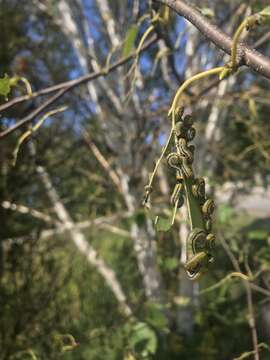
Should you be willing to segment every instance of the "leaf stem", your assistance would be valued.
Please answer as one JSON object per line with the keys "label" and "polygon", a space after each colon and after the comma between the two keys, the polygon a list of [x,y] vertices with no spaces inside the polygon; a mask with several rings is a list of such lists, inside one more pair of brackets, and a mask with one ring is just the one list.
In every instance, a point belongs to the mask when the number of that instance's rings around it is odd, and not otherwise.
{"label": "leaf stem", "polygon": [[67,106],[63,106],[56,109],[50,111],[43,115],[39,121],[31,128],[29,129],[21,135],[19,139],[13,152],[13,158],[12,165],[15,166],[16,164],[17,159],[19,150],[23,142],[33,133],[39,129],[47,118],[57,113],[65,111],[67,108]]}
{"label": "leaf stem", "polygon": [[32,90],[30,82],[24,77],[20,77],[19,80],[24,83],[27,91],[28,96],[31,97],[33,93]]}
{"label": "leaf stem", "polygon": [[173,121],[172,122],[173,127],[175,124],[175,120],[174,113],[178,103],[180,97],[184,91],[190,84],[194,82],[210,75],[221,73],[224,69],[223,65],[222,67],[219,67],[213,68],[209,70],[204,71],[197,74],[188,79],[181,85],[177,91],[172,103],[171,107],[169,110],[168,114],[169,116],[172,114]]}
{"label": "leaf stem", "polygon": [[149,34],[154,30],[154,26],[152,24],[145,32],[142,37],[139,43],[137,48],[136,53],[139,54],[144,43]]}
{"label": "leaf stem", "polygon": [[245,28],[248,26],[249,18],[249,17],[242,22],[236,31],[233,37],[232,49],[231,54],[231,65],[232,69],[238,68],[237,67],[237,47],[239,40],[240,37]]}
{"label": "leaf stem", "polygon": [[167,141],[164,147],[163,148],[162,152],[160,156],[155,165],[155,167],[152,173],[148,184],[147,187],[151,188],[154,179],[159,166],[169,146],[173,133],[173,127],[172,127],[169,134]]}
{"label": "leaf stem", "polygon": [[242,34],[245,28],[248,29],[255,26],[260,24],[261,20],[261,16],[259,12],[250,16],[243,20],[243,21],[237,29],[233,37],[232,43],[231,56],[231,63],[230,65],[233,70],[237,69],[237,48],[239,41],[240,37]]}

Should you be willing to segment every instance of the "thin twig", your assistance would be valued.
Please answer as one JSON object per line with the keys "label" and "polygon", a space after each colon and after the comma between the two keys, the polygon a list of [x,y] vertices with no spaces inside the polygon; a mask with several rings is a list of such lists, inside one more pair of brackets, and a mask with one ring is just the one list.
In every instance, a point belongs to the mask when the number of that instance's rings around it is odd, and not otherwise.
{"label": "thin twig", "polygon": [[[5,130],[0,133],[0,139],[3,138],[12,133],[19,128],[31,122],[37,116],[49,106],[56,102],[59,99],[66,93],[77,86],[85,83],[95,79],[102,76],[105,76],[120,66],[121,66],[137,55],[137,50],[130,55],[117,61],[112,65],[109,68],[100,70],[100,71],[91,73],[78,78],[78,79],[61,83],[57,85],[44,89],[38,92],[34,92],[31,97],[27,96],[23,96],[12,100],[4,105],[0,106],[0,111],[6,110],[14,105],[34,98],[43,95],[53,92],[58,91],[56,94],[51,97],[45,102],[32,112],[24,118],[19,121],[14,125]],[[158,36],[154,36],[142,47],[141,52],[142,52],[149,48],[152,44],[156,42]]]}
{"label": "thin twig", "polygon": [[[252,298],[252,292],[251,287],[249,281],[243,279],[243,284],[245,288],[248,310],[248,323],[250,328],[253,346],[253,348],[254,360],[259,360],[258,336],[257,334],[256,323]],[[229,247],[225,239],[220,236],[220,242],[231,261],[236,271],[241,273],[241,269],[237,260],[232,252]]]}
{"label": "thin twig", "polygon": [[1,206],[5,209],[10,210],[23,214],[28,214],[36,218],[45,222],[46,223],[54,224],[57,223],[59,224],[59,222],[55,219],[48,215],[35,209],[30,208],[23,205],[19,204],[12,203],[8,201],[3,201],[1,204]]}
{"label": "thin twig", "polygon": [[103,155],[99,149],[96,145],[92,140],[89,133],[88,134],[85,130],[83,131],[82,132],[82,136],[86,144],[93,153],[97,160],[105,170],[108,174],[114,184],[119,192],[122,193],[121,181],[120,181],[119,177],[115,171],[113,169],[106,158]]}

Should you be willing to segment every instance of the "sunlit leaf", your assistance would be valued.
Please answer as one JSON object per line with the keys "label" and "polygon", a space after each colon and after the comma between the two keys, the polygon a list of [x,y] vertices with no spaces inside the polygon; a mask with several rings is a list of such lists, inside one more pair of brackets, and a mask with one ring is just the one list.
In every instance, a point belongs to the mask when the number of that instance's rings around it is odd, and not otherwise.
{"label": "sunlit leaf", "polygon": [[265,8],[261,11],[260,10],[260,15],[270,17],[270,6],[268,6]]}
{"label": "sunlit leaf", "polygon": [[254,118],[258,118],[258,113],[256,103],[253,98],[249,97],[248,99],[248,103],[250,112]]}
{"label": "sunlit leaf", "polygon": [[0,95],[4,96],[6,99],[9,94],[11,90],[11,87],[17,86],[17,85],[19,81],[23,82],[26,88],[27,92],[27,93],[30,97],[32,95],[32,91],[31,86],[29,82],[26,78],[17,76],[9,77],[6,73],[3,78],[0,78]]}
{"label": "sunlit leaf", "polygon": [[158,216],[157,216],[155,221],[155,225],[156,231],[160,232],[164,232],[168,231],[171,227],[172,226],[172,222],[170,218],[166,218]]}
{"label": "sunlit leaf", "polygon": [[163,331],[167,330],[168,324],[168,323],[164,310],[164,306],[160,305],[161,304],[148,303],[147,306],[147,312],[146,310],[147,318],[147,323],[151,324],[154,327],[158,329]]}
{"label": "sunlit leaf", "polygon": [[133,349],[135,353],[139,354],[143,357],[145,357],[151,354],[155,354],[157,349],[157,338],[155,333],[150,327],[150,326],[145,323],[141,322],[138,322],[133,328],[133,330],[130,339],[130,344]]}
{"label": "sunlit leaf", "polygon": [[205,16],[211,18],[215,16],[214,11],[210,8],[205,7],[205,8],[200,9],[201,13]]}
{"label": "sunlit leaf", "polygon": [[11,87],[10,84],[10,79],[8,75],[6,73],[3,78],[0,78],[0,95],[4,96],[6,98],[7,96],[10,92]]}
{"label": "sunlit leaf", "polygon": [[255,229],[257,230],[253,230],[249,232],[248,233],[248,238],[251,240],[266,240],[268,235],[268,232],[266,230],[260,229]]}
{"label": "sunlit leaf", "polygon": [[122,54],[124,58],[125,57],[129,55],[134,46],[135,41],[138,31],[139,27],[135,24],[128,29],[126,35]]}
{"label": "sunlit leaf", "polygon": [[270,6],[267,7],[261,11],[259,13],[260,17],[260,21],[261,23],[269,25],[270,23]]}

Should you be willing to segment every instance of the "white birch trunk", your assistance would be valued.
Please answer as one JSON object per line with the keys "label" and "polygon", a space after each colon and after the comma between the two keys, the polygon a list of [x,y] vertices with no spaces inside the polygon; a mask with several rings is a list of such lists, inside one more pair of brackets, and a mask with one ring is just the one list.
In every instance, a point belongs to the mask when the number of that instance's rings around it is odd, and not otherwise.
{"label": "white birch trunk", "polygon": [[[61,201],[56,190],[53,185],[48,173],[44,167],[39,165],[36,169],[40,180],[44,187],[47,195],[52,205],[56,215],[63,225],[69,232],[70,238],[78,250],[85,256],[89,263],[97,270],[113,293],[120,305],[123,312],[126,316],[132,316],[132,311],[127,303],[127,299],[114,271],[108,266],[102,258],[98,255],[96,250],[90,245],[84,235],[75,224],[72,219],[63,203]],[[33,144],[29,144],[32,155],[35,155],[35,149]]]}
{"label": "white birch trunk", "polygon": [[[137,260],[138,267],[143,281],[145,295],[150,300],[157,303],[164,304],[165,298],[165,294],[164,287],[160,271],[159,272],[157,261],[157,251],[155,237],[155,233],[150,222],[146,221],[140,228],[136,222],[132,223],[131,228],[131,234],[134,244],[134,248]],[[130,191],[128,183],[129,183],[129,177],[125,174],[120,174],[123,194],[128,210],[132,214],[134,214],[136,210],[136,203],[137,201]]]}

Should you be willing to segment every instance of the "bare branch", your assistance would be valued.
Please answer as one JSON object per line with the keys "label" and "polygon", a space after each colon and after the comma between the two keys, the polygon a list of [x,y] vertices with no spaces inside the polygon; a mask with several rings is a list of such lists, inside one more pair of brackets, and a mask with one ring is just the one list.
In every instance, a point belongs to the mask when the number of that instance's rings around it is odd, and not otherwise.
{"label": "bare branch", "polygon": [[[84,75],[74,80],[61,83],[57,85],[42,90],[38,92],[33,93],[32,97],[27,96],[23,96],[12,100],[4,105],[0,106],[0,111],[5,110],[16,104],[26,101],[38,96],[47,94],[59,90],[59,91],[40,106],[24,118],[19,121],[13,126],[5,130],[0,133],[0,139],[5,137],[21,127],[31,122],[37,116],[49,106],[56,102],[59,99],[66,93],[79,85],[86,83],[95,79],[102,76],[106,76],[110,72],[121,66],[127,62],[135,56],[137,55],[135,50],[130,56],[124,57],[117,61],[107,69],[103,69],[99,71]],[[144,51],[149,48],[152,44],[156,42],[157,38],[158,37],[154,36],[144,45],[141,51]]]}
{"label": "bare branch", "polygon": [[30,208],[23,205],[12,203],[8,201],[3,201],[1,204],[1,206],[5,209],[10,210],[23,214],[28,214],[35,218],[43,221],[46,223],[54,224],[58,223],[59,225],[59,222],[50,216],[46,214],[35,209]]}
{"label": "bare branch", "polygon": [[[244,287],[245,287],[246,295],[248,310],[248,323],[250,328],[253,346],[254,352],[254,360],[259,360],[258,338],[256,326],[256,322],[255,318],[253,302],[252,297],[252,291],[250,282],[246,280],[242,280]],[[220,235],[220,241],[224,249],[231,261],[234,267],[237,272],[242,273],[238,262],[234,255],[230,249],[226,241]]]}
{"label": "bare branch", "polygon": [[107,160],[103,155],[95,144],[90,137],[90,136],[86,131],[82,131],[82,135],[85,142],[89,148],[93,153],[97,160],[105,170],[120,193],[122,193],[121,181],[120,180],[117,174],[112,168],[108,161]]}
{"label": "bare branch", "polygon": [[[160,3],[167,5],[181,16],[182,16],[194,25],[197,29],[220,49],[224,51],[228,54],[231,54],[232,43],[232,39],[224,32],[221,29],[214,25],[204,16],[196,9],[192,6],[181,0],[152,0]],[[252,69],[256,72],[270,79],[270,60],[252,48],[241,42],[238,46],[238,56],[237,61],[239,66],[245,65]]]}

